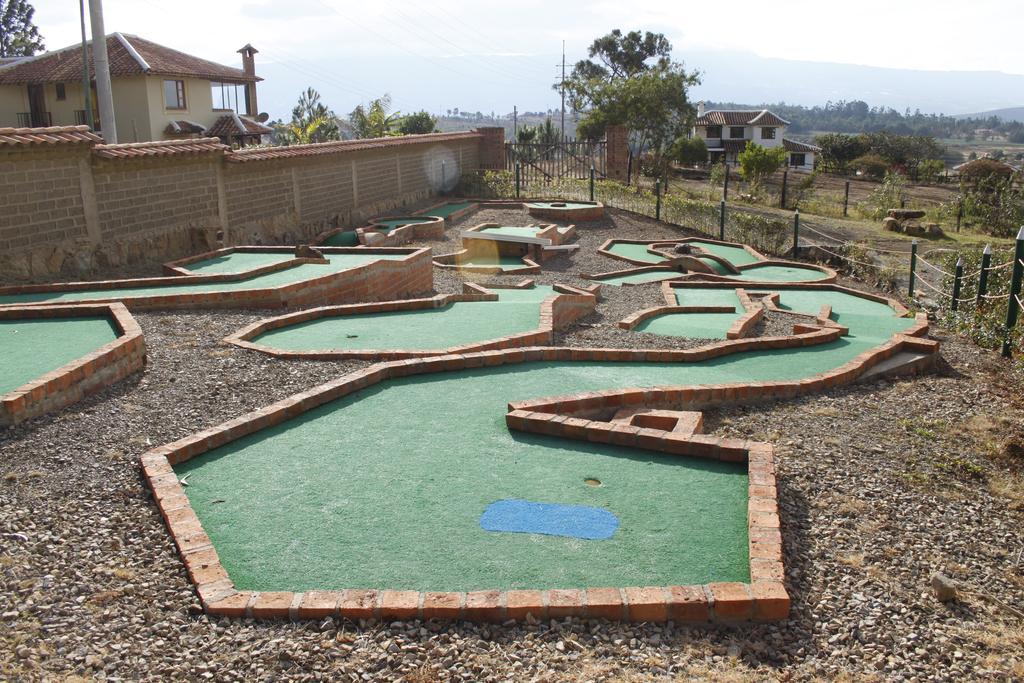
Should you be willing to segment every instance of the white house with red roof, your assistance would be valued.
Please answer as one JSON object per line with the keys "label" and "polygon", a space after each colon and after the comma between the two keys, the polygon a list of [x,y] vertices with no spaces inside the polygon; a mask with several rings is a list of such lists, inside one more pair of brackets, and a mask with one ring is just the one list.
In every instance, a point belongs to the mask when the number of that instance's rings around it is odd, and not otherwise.
{"label": "white house with red roof", "polygon": [[[260,141],[261,136],[273,131],[258,120],[256,83],[261,80],[255,73],[254,56],[257,51],[250,44],[240,49],[243,68],[230,67],[184,53],[133,35],[114,33],[106,37],[113,94],[115,120],[120,142],[140,142],[208,137],[217,137],[227,144],[242,146]],[[76,45],[34,56],[0,61],[0,127],[36,127],[82,125],[88,123],[83,84],[83,58],[81,46]],[[91,45],[88,50],[94,126],[99,127]]]}
{"label": "white house with red roof", "polygon": [[708,162],[726,162],[735,165],[739,153],[750,143],[770,148],[782,146],[787,150],[787,166],[813,171],[815,154],[821,150],[816,146],[785,138],[785,130],[791,124],[767,109],[757,110],[705,110],[704,103],[699,102],[693,135],[703,139],[708,149]]}

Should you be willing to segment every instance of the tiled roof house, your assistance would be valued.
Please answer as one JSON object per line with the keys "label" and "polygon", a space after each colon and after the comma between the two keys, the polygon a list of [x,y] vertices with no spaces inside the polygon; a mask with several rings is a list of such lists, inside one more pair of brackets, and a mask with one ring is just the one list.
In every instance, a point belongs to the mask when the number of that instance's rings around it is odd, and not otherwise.
{"label": "tiled roof house", "polygon": [[784,134],[789,122],[768,110],[704,110],[704,103],[700,101],[693,134],[705,140],[710,162],[721,162],[736,163],[738,155],[750,142],[764,147],[784,147],[787,152],[787,166],[811,170],[814,166],[815,154],[821,150],[817,147],[785,138]]}
{"label": "tiled roof house", "polygon": [[[255,48],[248,44],[241,49],[243,68],[230,67],[184,53],[133,35],[114,33],[106,37],[108,51],[118,140],[126,143],[210,137],[219,137],[225,144],[243,145],[255,142],[272,130],[257,121],[256,83],[262,79],[255,75],[254,60]],[[80,44],[30,57],[0,60],[0,127],[38,127],[80,125],[88,123],[82,86],[83,58]],[[90,44],[89,51],[89,71],[94,94],[95,86]],[[99,126],[96,98],[93,94],[94,123]]]}

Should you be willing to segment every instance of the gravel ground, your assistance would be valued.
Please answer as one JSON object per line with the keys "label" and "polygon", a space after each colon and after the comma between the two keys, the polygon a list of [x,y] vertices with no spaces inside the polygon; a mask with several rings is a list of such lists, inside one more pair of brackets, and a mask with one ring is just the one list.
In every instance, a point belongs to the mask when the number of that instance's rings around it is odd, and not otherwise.
{"label": "gravel ground", "polygon": [[[504,626],[424,623],[262,623],[204,617],[139,471],[136,457],[148,448],[186,435],[365,365],[360,362],[281,361],[220,344],[219,339],[269,312],[138,313],[150,353],[146,372],[57,414],[0,433],[0,679],[127,678],[241,680],[644,680],[659,678],[744,680],[866,678],[902,680],[1024,679],[1024,406],[1020,375],[995,356],[939,331],[944,361],[939,371],[926,377],[848,387],[822,396],[707,413],[707,431],[769,440],[777,446],[788,583],[794,598],[793,617],[784,623],[708,629],[569,621]],[[661,240],[679,232],[613,211],[607,225],[580,230],[583,251],[534,279],[584,284],[574,273],[614,269],[618,263],[592,253],[608,235]],[[628,312],[660,302],[657,285],[606,289],[595,322],[614,322]],[[940,569],[960,584],[959,600],[944,606],[930,593],[929,576]],[[603,326],[569,331],[565,343],[618,343]],[[437,291],[459,291],[461,274],[437,270]],[[500,217],[487,210],[462,223],[475,224]],[[765,333],[793,321],[771,315]],[[483,283],[523,279],[481,277]]]}

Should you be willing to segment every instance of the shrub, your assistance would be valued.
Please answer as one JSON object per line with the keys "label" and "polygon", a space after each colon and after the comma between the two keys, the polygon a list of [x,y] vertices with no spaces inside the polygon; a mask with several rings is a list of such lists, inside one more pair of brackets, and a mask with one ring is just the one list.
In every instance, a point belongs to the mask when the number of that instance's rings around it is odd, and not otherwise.
{"label": "shrub", "polygon": [[889,164],[879,155],[874,153],[869,153],[861,156],[851,162],[852,168],[867,177],[875,179],[882,179],[890,169]]}
{"label": "shrub", "polygon": [[780,146],[771,148],[765,147],[748,142],[745,148],[738,156],[738,160],[742,177],[754,187],[759,188],[764,181],[784,165],[787,154],[784,147]]}
{"label": "shrub", "polygon": [[884,175],[883,183],[872,192],[866,200],[859,207],[861,212],[876,220],[884,217],[889,209],[899,207],[905,184],[905,179],[901,174],[894,172],[889,172]]}
{"label": "shrub", "polygon": [[784,253],[791,243],[792,237],[792,226],[788,221],[773,217],[746,212],[733,211],[728,214],[727,235],[728,240],[748,244],[763,252],[776,255]]}
{"label": "shrub", "polygon": [[684,137],[679,138],[674,142],[670,152],[671,160],[682,165],[690,165],[701,164],[707,161],[707,147],[703,138],[697,137]]}
{"label": "shrub", "polygon": [[943,161],[938,159],[926,159],[918,164],[918,177],[925,182],[935,182],[941,175],[945,169],[945,165]]}
{"label": "shrub", "polygon": [[709,184],[713,187],[722,187],[725,181],[726,167],[724,163],[716,163],[711,166],[708,179]]}

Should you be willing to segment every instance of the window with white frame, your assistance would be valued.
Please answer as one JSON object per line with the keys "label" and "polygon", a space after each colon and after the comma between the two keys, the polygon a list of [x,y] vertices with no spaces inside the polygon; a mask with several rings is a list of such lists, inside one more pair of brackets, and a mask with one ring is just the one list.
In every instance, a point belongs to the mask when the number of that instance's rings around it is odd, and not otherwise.
{"label": "window with white frame", "polygon": [[774,140],[776,137],[776,127],[761,127],[761,138],[768,140]]}
{"label": "window with white frame", "polygon": [[730,129],[730,139],[740,139],[744,138],[745,134],[745,128],[742,126],[731,126]]}

